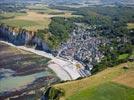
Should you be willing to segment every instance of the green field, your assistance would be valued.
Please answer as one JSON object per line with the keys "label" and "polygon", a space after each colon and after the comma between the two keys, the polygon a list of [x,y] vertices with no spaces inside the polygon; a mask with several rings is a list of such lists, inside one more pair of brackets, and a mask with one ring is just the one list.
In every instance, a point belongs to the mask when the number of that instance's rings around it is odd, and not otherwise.
{"label": "green field", "polygon": [[3,23],[4,23],[10,26],[22,28],[29,30],[34,30],[48,28],[48,26],[51,21],[51,19],[49,18],[45,18],[41,17],[41,18],[36,17],[38,18],[34,17],[37,15],[29,15],[29,13],[7,13],[5,14],[0,14],[0,24]]}
{"label": "green field", "polygon": [[[58,84],[52,87],[63,89],[65,92],[65,96],[60,99],[63,100],[134,100],[134,88],[132,87],[128,87],[131,85],[132,86],[134,85],[133,81],[134,81],[133,77],[134,73],[133,74],[134,68],[134,63],[128,62],[129,63],[122,64],[117,66],[113,68],[109,68],[103,71],[98,73],[98,74],[91,76],[91,77],[80,80],[69,82]],[[120,76],[125,74],[127,73],[126,77],[125,79],[130,83],[125,83],[130,85],[126,85],[125,86],[120,83],[121,80],[117,80],[119,81],[117,82],[113,80],[116,79]],[[127,64],[128,68],[127,70],[123,69],[124,65],[125,67]],[[129,72],[132,72],[133,75],[129,75]],[[132,79],[130,80],[130,76]],[[130,82],[128,81],[132,81]]]}
{"label": "green field", "polygon": [[72,12],[68,11],[63,11],[56,9],[52,9],[47,6],[48,5],[40,4],[34,4],[36,5],[31,5],[27,6],[27,7],[24,13],[20,12],[13,12],[1,13],[0,16],[0,24],[3,23],[4,23],[10,26],[22,28],[32,31],[37,31],[39,29],[43,29],[48,28],[50,23],[51,23],[51,18],[54,17],[81,17],[77,15],[72,15]]}
{"label": "green field", "polygon": [[122,54],[121,56],[120,54],[118,60],[123,60],[127,58],[128,58],[129,54]]}
{"label": "green field", "polygon": [[29,30],[33,31],[31,30],[36,31],[37,29],[41,29],[48,28],[49,22],[50,24],[51,19],[46,19],[43,21],[35,21],[31,20],[19,19],[10,19],[6,20],[0,20],[0,23],[4,23],[10,26],[17,27]]}
{"label": "green field", "polygon": [[19,16],[24,16],[28,14],[26,13],[21,13],[17,12],[19,13],[13,12],[12,13],[10,12],[6,13],[0,13],[0,17],[2,17],[6,19],[7,18]]}
{"label": "green field", "polygon": [[76,94],[72,95],[74,96],[69,97],[69,99],[67,100],[134,100],[134,89],[127,87],[125,87],[125,86],[114,83],[109,83],[111,82],[103,84],[102,84],[98,86],[88,89],[81,91]]}
{"label": "green field", "polygon": [[134,29],[134,23],[128,23],[127,26],[128,24],[128,29]]}
{"label": "green field", "polygon": [[39,12],[48,13],[46,14],[50,13],[57,12],[62,12],[60,10],[54,9],[49,8],[47,5],[41,4],[34,4],[36,5],[31,5],[27,7],[29,10],[30,11]]}
{"label": "green field", "polygon": [[4,23],[10,26],[22,28],[32,31],[37,31],[39,29],[45,29],[47,28],[48,30],[49,25],[51,22],[51,18],[54,17],[81,17],[77,15],[72,15],[72,12],[68,11],[63,11],[56,9],[52,9],[47,6],[48,5],[40,4],[34,4],[36,5],[31,5],[27,6],[25,11],[24,13],[20,12],[13,12],[1,13],[0,16],[0,24],[3,23]]}
{"label": "green field", "polygon": [[31,6],[27,8],[31,11],[38,12],[49,13],[53,12],[57,12],[59,10],[54,10],[49,8],[46,6]]}
{"label": "green field", "polygon": [[10,26],[20,27],[21,28],[28,27],[36,25],[37,25],[39,24],[33,21],[27,20],[21,20],[11,19],[9,20],[4,20],[0,21],[0,23],[5,23]]}
{"label": "green field", "polygon": [[54,12],[50,12],[52,11],[45,13],[40,13],[33,11],[29,11],[26,13],[12,13],[0,14],[0,24],[3,23],[4,23],[10,26],[22,28],[33,31],[38,31],[36,30],[41,29],[48,28],[50,23],[51,23],[51,18],[54,17],[77,17],[77,15],[73,15],[69,12],[64,13]]}

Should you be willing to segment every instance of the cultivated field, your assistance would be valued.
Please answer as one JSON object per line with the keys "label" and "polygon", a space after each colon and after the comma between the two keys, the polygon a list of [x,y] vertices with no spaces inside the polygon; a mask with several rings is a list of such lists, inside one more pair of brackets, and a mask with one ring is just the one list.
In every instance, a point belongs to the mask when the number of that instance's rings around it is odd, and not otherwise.
{"label": "cultivated field", "polygon": [[48,27],[51,21],[52,16],[53,17],[80,17],[77,15],[72,15],[72,12],[68,11],[62,11],[54,9],[50,9],[48,6],[44,5],[34,5],[32,6],[28,6],[26,12],[27,13],[4,13],[0,14],[0,23],[4,23],[8,25],[22,28],[29,30],[35,31],[39,29],[49,28]]}
{"label": "cultivated field", "polygon": [[[127,62],[129,63],[119,65],[113,68],[109,68],[99,73],[88,78],[71,82],[64,83],[62,84],[58,84],[53,87],[57,88],[60,88],[64,90],[65,92],[65,97],[62,97],[61,100],[66,100],[64,99],[71,100],[134,100],[134,90],[133,85],[134,87],[134,79],[133,75],[134,75],[132,72],[134,71],[134,61],[133,63]],[[127,66],[128,66],[128,69],[125,69],[122,67]],[[122,79],[123,78],[125,79]]]}

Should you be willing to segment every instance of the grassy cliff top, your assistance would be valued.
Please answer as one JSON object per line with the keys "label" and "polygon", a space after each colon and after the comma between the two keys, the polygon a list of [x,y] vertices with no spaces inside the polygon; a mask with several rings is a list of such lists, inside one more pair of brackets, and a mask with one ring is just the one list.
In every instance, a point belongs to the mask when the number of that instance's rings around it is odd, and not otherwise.
{"label": "grassy cliff top", "polygon": [[[62,100],[66,100],[64,99],[71,100],[133,100],[134,98],[134,77],[134,62],[129,62],[127,63],[126,63],[116,66],[112,68],[108,68],[105,70],[97,74],[87,78],[80,80],[73,81],[55,85],[54,87],[57,88],[63,89],[65,92],[65,96],[60,99]],[[126,67],[128,68],[123,68]]]}

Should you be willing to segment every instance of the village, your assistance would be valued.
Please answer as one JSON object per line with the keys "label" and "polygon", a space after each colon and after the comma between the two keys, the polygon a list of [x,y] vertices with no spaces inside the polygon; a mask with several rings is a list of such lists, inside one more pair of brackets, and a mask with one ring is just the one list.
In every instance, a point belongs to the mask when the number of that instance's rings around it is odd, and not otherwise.
{"label": "village", "polygon": [[[62,43],[61,47],[60,48],[58,56],[62,57],[66,59],[69,59],[74,60],[74,59],[80,62],[84,65],[87,66],[87,70],[91,70],[93,67],[94,63],[100,62],[103,57],[103,55],[99,50],[99,45],[103,45],[108,41],[103,38],[94,36],[93,37],[93,33],[96,31],[92,31],[88,29],[81,27],[78,26],[71,34],[70,37],[71,37],[66,43]],[[88,59],[88,63],[87,61]]]}

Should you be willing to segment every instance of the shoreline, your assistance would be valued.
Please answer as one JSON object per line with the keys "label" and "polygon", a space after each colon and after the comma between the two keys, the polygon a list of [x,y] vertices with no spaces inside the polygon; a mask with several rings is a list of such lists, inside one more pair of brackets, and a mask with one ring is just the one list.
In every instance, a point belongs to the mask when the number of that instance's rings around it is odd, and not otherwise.
{"label": "shoreline", "polygon": [[[21,96],[25,97],[26,96],[32,95],[36,95],[36,92],[37,90],[41,92],[42,94],[43,92],[44,91],[46,87],[48,87],[48,80],[47,80],[49,77],[50,81],[49,82],[52,84],[56,84],[59,80],[58,79],[54,79],[54,77],[52,76],[48,77],[43,77],[35,80],[35,81],[28,85],[22,88],[15,90],[10,91],[6,91],[2,93],[1,92],[0,99],[3,99],[1,100],[5,99],[4,100],[10,98],[16,98],[16,99],[20,97]],[[44,83],[45,80],[45,85]],[[40,95],[42,95],[41,93]],[[40,84],[37,84],[38,83]]]}
{"label": "shoreline", "polygon": [[[84,68],[80,63],[76,61],[72,61],[66,60],[62,58],[58,57],[55,57],[51,54],[47,53],[43,51],[37,50],[30,48],[28,48],[24,46],[17,46],[11,43],[4,41],[0,40],[0,42],[1,42],[16,48],[19,49],[20,49],[31,52],[38,55],[49,58],[50,59],[51,59],[48,65],[49,68],[53,70],[56,74],[62,81],[73,80],[78,79],[76,78],[82,77],[80,73],[79,74],[79,69],[83,69]],[[81,66],[81,68],[77,69],[76,64],[80,64]],[[58,65],[56,68],[55,65]],[[53,64],[50,63],[53,62]]]}

